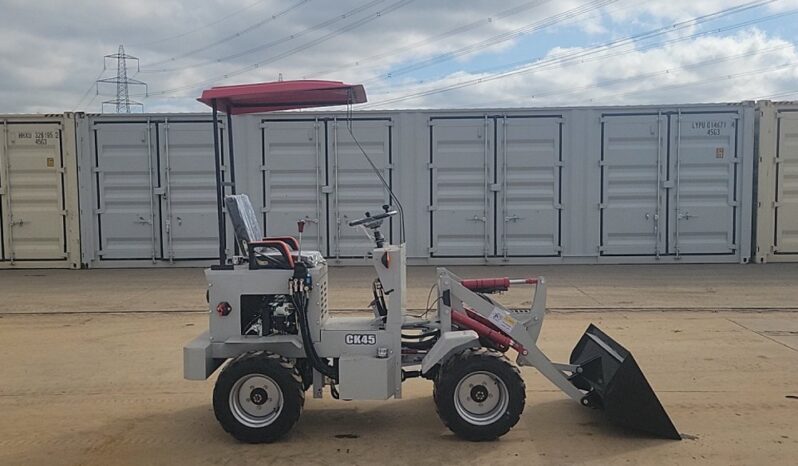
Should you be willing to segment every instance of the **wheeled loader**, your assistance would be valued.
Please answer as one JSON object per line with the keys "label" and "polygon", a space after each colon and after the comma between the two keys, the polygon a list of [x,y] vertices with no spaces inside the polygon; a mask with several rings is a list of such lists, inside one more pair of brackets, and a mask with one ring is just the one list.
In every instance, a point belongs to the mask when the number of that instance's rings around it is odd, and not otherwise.
{"label": "wheeled loader", "polygon": [[[184,378],[204,381],[221,367],[213,392],[213,410],[223,429],[242,442],[272,442],[284,436],[299,419],[308,389],[314,398],[322,398],[326,387],[334,398],[342,400],[383,400],[402,397],[402,382],[415,377],[432,381],[435,406],[443,423],[460,438],[475,441],[493,440],[505,434],[518,422],[526,403],[525,383],[518,368],[531,365],[569,397],[586,407],[605,411],[609,418],[625,426],[669,439],[681,438],[629,351],[591,324],[572,351],[568,364],[551,362],[536,344],[545,317],[546,283],[544,277],[504,278],[461,278],[445,268],[437,268],[436,299],[426,314],[412,315],[406,312],[406,260],[403,233],[398,244],[389,244],[380,229],[387,218],[402,214],[401,204],[375,168],[375,175],[383,181],[391,203],[348,224],[363,230],[375,245],[368,258],[375,270],[370,315],[341,317],[328,312],[328,265],[320,252],[301,248],[302,221],[297,222],[298,237],[265,237],[247,194],[236,194],[234,169],[227,180],[221,178],[218,121],[219,108],[226,113],[230,140],[229,163],[233,167],[232,114],[365,102],[363,86],[326,81],[290,81],[249,85],[217,87],[204,91],[200,100],[213,108],[219,230],[219,263],[204,272],[208,283],[209,329],[184,346]],[[508,309],[494,297],[513,286],[530,286],[534,291],[530,309]],[[237,255],[226,257],[226,219],[233,225]],[[374,168],[365,150],[364,159]]]}

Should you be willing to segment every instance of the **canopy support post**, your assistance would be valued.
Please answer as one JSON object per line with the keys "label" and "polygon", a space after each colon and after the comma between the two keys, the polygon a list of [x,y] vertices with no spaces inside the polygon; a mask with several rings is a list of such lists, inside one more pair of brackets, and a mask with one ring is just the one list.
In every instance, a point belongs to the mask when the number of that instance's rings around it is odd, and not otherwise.
{"label": "canopy support post", "polygon": [[226,253],[225,249],[226,243],[226,228],[223,210],[223,198],[224,190],[221,172],[220,147],[218,117],[218,108],[216,99],[212,99],[211,103],[212,109],[215,171],[217,206],[217,213],[219,245],[219,268],[225,268],[226,262]]}

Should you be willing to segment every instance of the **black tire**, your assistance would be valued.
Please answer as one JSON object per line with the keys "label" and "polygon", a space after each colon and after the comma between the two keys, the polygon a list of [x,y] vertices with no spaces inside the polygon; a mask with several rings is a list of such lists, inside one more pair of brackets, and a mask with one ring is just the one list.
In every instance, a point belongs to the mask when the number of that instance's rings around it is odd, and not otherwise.
{"label": "black tire", "polygon": [[[234,359],[221,371],[214,388],[213,397],[214,414],[224,430],[240,441],[250,443],[268,443],[277,440],[286,434],[298,420],[304,405],[304,392],[300,373],[291,361],[274,354],[263,351],[245,353]],[[264,407],[264,414],[259,413]]]}
{"label": "black tire", "polygon": [[[519,420],[525,405],[525,384],[517,367],[510,362],[503,354],[493,349],[480,348],[466,350],[450,358],[441,368],[434,384],[433,397],[438,415],[446,426],[459,437],[471,441],[480,441],[495,440],[508,432]],[[469,412],[469,407],[474,408],[474,412]],[[479,410],[488,410],[481,414]]]}

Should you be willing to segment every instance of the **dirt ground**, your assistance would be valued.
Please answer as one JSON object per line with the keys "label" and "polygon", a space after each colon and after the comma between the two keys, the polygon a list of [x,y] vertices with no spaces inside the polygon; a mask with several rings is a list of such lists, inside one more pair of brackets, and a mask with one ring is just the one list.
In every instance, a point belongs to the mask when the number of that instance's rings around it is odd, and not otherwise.
{"label": "dirt ground", "polygon": [[[719,264],[644,265],[460,266],[449,268],[464,278],[508,276],[512,277],[545,276],[548,284],[548,308],[561,311],[604,310],[741,310],[798,309],[798,263],[757,265]],[[0,313],[84,312],[206,310],[205,293],[206,283],[201,268],[175,268],[168,269],[16,270],[0,270]],[[330,306],[335,309],[364,309],[370,301],[370,286],[375,273],[370,267],[332,267],[330,271]],[[435,267],[409,267],[407,273],[408,284],[407,305],[409,309],[423,309],[426,305],[429,288],[435,281]],[[529,305],[531,289],[519,286],[502,295],[502,301],[511,306]]]}
{"label": "dirt ground", "polygon": [[[554,361],[564,361],[589,322],[593,322],[632,351],[685,440],[678,442],[650,438],[613,427],[601,415],[568,399],[532,368],[522,369],[527,385],[527,406],[519,424],[499,441],[475,444],[458,440],[438,421],[431,396],[431,382],[415,379],[404,384],[404,399],[384,402],[353,402],[308,399],[301,419],[287,439],[272,445],[238,444],[217,425],[210,404],[215,375],[203,383],[182,380],[182,345],[205,329],[204,286],[200,269],[144,270],[40,271],[0,271],[0,339],[4,350],[0,370],[0,465],[285,464],[639,464],[794,465],[798,456],[798,318],[798,264],[758,266],[636,266],[500,268],[457,267],[457,273],[473,276],[544,274],[548,277],[550,312],[541,333],[540,346]],[[332,306],[338,309],[360,308],[368,299],[368,268],[332,270]],[[423,307],[434,268],[409,269],[410,307]],[[529,289],[503,295],[500,300],[516,305],[529,301]]]}

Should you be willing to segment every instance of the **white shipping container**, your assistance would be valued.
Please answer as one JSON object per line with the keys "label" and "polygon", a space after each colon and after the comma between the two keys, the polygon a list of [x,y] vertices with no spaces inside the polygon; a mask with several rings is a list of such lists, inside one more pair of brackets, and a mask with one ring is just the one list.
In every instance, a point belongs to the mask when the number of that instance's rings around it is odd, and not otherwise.
{"label": "white shipping container", "polygon": [[758,157],[756,229],[756,262],[798,262],[798,103],[761,101],[758,105],[759,120],[758,137]]}
{"label": "white shipping container", "polygon": [[[90,266],[128,266],[182,264],[205,265],[218,256],[218,239],[212,122],[208,115],[178,115],[102,115],[81,116],[78,120],[78,133],[81,139],[80,180],[83,221],[83,261]],[[224,141],[227,135],[222,124],[219,137]],[[224,180],[229,178],[227,166],[223,161]]]}
{"label": "white shipping container", "polygon": [[0,268],[80,268],[80,248],[77,170],[74,115],[69,113],[62,115],[14,115],[0,116],[0,248]]}
{"label": "white shipping container", "polygon": [[[409,260],[411,264],[478,264],[710,262],[747,262],[750,257],[754,127],[754,104],[727,104],[663,106],[362,112],[288,112],[236,117],[234,135],[238,192],[248,192],[269,236],[295,235],[297,220],[306,220],[304,246],[320,250],[335,264],[361,263],[370,246],[360,230],[349,227],[348,221],[392,203],[352,137],[350,129],[404,205]],[[210,263],[216,232],[211,126],[206,115],[92,116],[89,142],[81,162],[94,179],[81,178],[84,197],[98,203],[84,213],[84,260],[93,266]],[[396,217],[384,230],[396,241],[400,230]]]}

